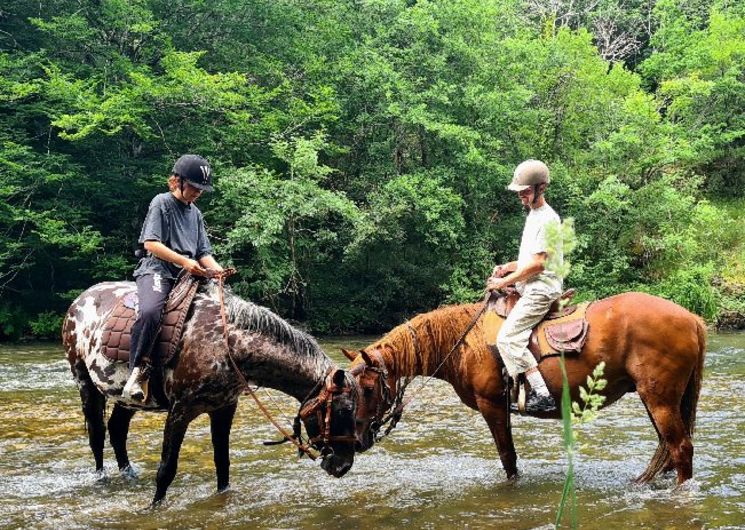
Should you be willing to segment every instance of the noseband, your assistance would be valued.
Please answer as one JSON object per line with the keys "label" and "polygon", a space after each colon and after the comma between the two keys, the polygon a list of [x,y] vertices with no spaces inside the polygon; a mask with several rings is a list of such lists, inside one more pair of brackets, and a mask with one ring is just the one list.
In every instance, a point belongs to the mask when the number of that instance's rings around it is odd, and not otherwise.
{"label": "noseband", "polygon": [[[387,436],[396,425],[400,419],[403,411],[401,405],[403,398],[404,392],[410,381],[408,378],[404,384],[398,385],[395,396],[391,394],[390,386],[388,384],[388,372],[383,358],[379,351],[375,350],[371,353],[377,362],[378,366],[371,366],[366,363],[358,364],[351,369],[350,374],[355,378],[360,375],[360,384],[365,388],[372,389],[379,386],[381,398],[378,403],[373,417],[370,421],[370,429],[376,442]],[[390,422],[384,433],[380,435],[380,430]],[[356,418],[357,425],[365,422],[361,418]],[[389,414],[385,413],[393,408]],[[368,372],[372,373],[369,377]]]}
{"label": "noseband", "polygon": [[295,435],[299,436],[300,426],[300,420],[307,424],[308,419],[315,418],[319,431],[314,437],[309,431],[309,443],[315,448],[323,452],[331,451],[330,443],[339,442],[353,443],[357,441],[357,434],[347,435],[332,435],[332,405],[335,396],[348,394],[354,405],[354,413],[356,418],[358,390],[356,381],[352,380],[352,386],[340,386],[335,384],[332,375],[334,370],[330,369],[325,378],[320,381],[308,395],[312,395],[321,386],[320,392],[314,397],[306,398],[301,404],[295,423]]}

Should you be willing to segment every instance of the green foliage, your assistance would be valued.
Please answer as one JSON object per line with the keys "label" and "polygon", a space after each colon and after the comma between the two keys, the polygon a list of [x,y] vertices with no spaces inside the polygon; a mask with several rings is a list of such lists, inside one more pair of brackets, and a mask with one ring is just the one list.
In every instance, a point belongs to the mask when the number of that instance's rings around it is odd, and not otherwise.
{"label": "green foliage", "polygon": [[673,301],[685,307],[691,311],[707,319],[713,320],[717,315],[720,305],[719,292],[712,286],[715,267],[710,263],[680,269],[656,284],[639,288]]}
{"label": "green foliage", "polygon": [[573,461],[575,452],[576,440],[572,425],[573,417],[571,400],[564,356],[564,352],[561,352],[560,365],[562,376],[562,394],[561,401],[562,423],[563,429],[562,433],[564,448],[567,454],[568,467],[565,482],[560,500],[555,523],[557,529],[561,526],[565,508],[568,500],[571,525],[572,528],[577,528],[577,503]]}
{"label": "green foliage", "polygon": [[576,245],[569,282],[586,300],[636,288],[659,293],[713,319],[740,311],[739,285],[745,284],[742,216],[745,134],[745,12],[738,3],[658,0],[650,16],[646,1],[556,2],[546,11],[540,3],[517,0],[458,0],[358,2],[239,0],[192,1],[132,0],[30,2],[9,0],[0,11],[0,287],[8,336],[28,330],[27,316],[63,311],[71,293],[100,280],[129,278],[135,262],[132,252],[150,198],[163,190],[172,162],[183,152],[198,152],[212,160],[217,192],[199,199],[219,260],[239,267],[236,290],[320,331],[381,331],[416,312],[477,298],[492,264],[515,259],[523,218],[518,200],[504,189],[516,164],[528,157],[546,160],[553,173],[547,199],[563,218],[574,218]]}
{"label": "green foliage", "polygon": [[6,303],[0,303],[0,339],[5,339],[16,340],[22,336],[27,320],[27,315],[19,308]]}
{"label": "green foliage", "polygon": [[53,311],[47,311],[36,316],[34,320],[30,321],[29,325],[34,336],[41,338],[56,338],[59,336],[62,326],[63,316]]}
{"label": "green foliage", "polygon": [[605,362],[601,361],[587,378],[587,388],[579,386],[581,405],[577,401],[571,403],[572,413],[572,422],[576,425],[580,425],[594,420],[597,416],[597,412],[606,400],[606,396],[599,394],[607,385],[607,380],[603,378],[605,365]]}
{"label": "green foliage", "polygon": [[333,254],[333,249],[345,224],[354,224],[358,217],[357,207],[341,192],[324,189],[321,184],[332,172],[332,168],[318,163],[318,152],[327,146],[322,134],[317,134],[310,139],[294,137],[289,140],[277,139],[273,144],[273,150],[279,161],[285,164],[285,172],[279,173],[256,167],[226,172],[222,182],[223,193],[216,203],[219,212],[215,217],[226,229],[226,238],[220,249],[232,256],[235,264],[243,269],[249,262],[253,272],[238,289],[249,296],[275,300],[275,306],[280,303],[277,297],[287,297],[294,317],[301,316],[303,300],[309,281],[311,264]]}
{"label": "green foliage", "polygon": [[745,166],[745,115],[742,111],[745,105],[745,14],[733,4],[718,2],[703,12],[687,10],[684,3],[665,0],[657,3],[655,11],[660,21],[660,27],[652,39],[654,52],[640,67],[648,81],[658,86],[657,96],[677,137],[688,146],[692,154],[686,164],[707,176],[707,188],[726,197],[732,194],[742,195],[745,184],[743,177]]}
{"label": "green foliage", "polygon": [[[574,218],[568,218],[560,223],[553,223],[546,226],[546,239],[548,250],[548,259],[546,265],[546,269],[553,271],[560,277],[565,279],[569,274],[571,268],[571,264],[567,257],[573,252],[577,244],[577,240],[574,228]],[[560,261],[559,256],[562,257]]]}

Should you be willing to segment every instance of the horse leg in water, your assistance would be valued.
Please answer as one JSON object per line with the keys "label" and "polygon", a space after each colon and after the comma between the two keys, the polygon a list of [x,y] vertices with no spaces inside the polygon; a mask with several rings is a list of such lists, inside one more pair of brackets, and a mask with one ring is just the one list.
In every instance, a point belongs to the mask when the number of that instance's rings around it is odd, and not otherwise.
{"label": "horse leg in water", "polygon": [[108,422],[108,429],[110,437],[110,441],[115,453],[120,472],[127,475],[134,476],[128,457],[126,444],[130,422],[135,412],[134,410],[128,409],[116,403]]}
{"label": "horse leg in water", "polygon": [[216,469],[217,479],[217,488],[219,493],[229,488],[229,440],[233,419],[237,406],[237,402],[235,403],[218,409],[209,413],[211,424],[211,434],[214,453],[214,461]]}
{"label": "horse leg in water", "polygon": [[[648,468],[637,480],[641,482],[648,482],[661,470],[672,467],[677,470],[677,483],[681,484],[692,477],[693,447],[690,434],[695,416],[695,403],[697,399],[700,367],[693,367],[682,361],[683,355],[668,356],[674,362],[668,362],[669,374],[658,370],[652,376],[644,363],[635,363],[629,372],[636,382],[636,388],[653,422],[660,440],[660,445]],[[660,357],[651,352],[637,351],[634,355],[642,359]],[[686,419],[681,412],[682,408],[691,409],[686,411]]]}
{"label": "horse leg in water", "polygon": [[171,405],[165,424],[161,460],[156,477],[156,492],[152,503],[155,507],[165,496],[167,490],[176,475],[180,449],[189,424],[198,414],[193,411],[193,407],[189,408],[177,401]]}
{"label": "horse leg in water", "polygon": [[670,453],[670,462],[662,468],[674,466],[677,472],[677,483],[681,484],[692,477],[693,446],[690,435],[681,416],[680,405],[682,393],[665,392],[661,395],[638,389],[640,395],[648,409],[658,430]]}
{"label": "horse leg in water", "polygon": [[505,399],[499,399],[495,400],[476,395],[476,400],[478,408],[488,425],[497,447],[503,467],[507,475],[508,479],[516,478],[518,474],[516,462],[517,459],[513,441],[510,419]]}
{"label": "horse leg in water", "polygon": [[74,375],[79,384],[79,390],[89,438],[89,444],[93,453],[97,472],[103,471],[103,453],[106,428],[104,422],[105,396],[101,394],[92,381],[85,365],[81,360],[75,364]]}

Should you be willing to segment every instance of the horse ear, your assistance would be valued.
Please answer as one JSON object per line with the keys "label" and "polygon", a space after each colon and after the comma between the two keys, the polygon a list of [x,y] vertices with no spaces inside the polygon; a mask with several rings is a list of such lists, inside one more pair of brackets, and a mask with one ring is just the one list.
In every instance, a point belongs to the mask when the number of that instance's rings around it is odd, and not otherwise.
{"label": "horse ear", "polygon": [[341,348],[341,352],[346,356],[348,360],[353,361],[357,358],[358,354],[359,353],[343,348]]}
{"label": "horse ear", "polygon": [[340,369],[337,369],[333,375],[332,378],[333,384],[338,387],[342,387],[344,385],[345,381],[345,374],[344,370]]}
{"label": "horse ear", "polygon": [[360,353],[363,359],[368,366],[374,366],[374,364],[369,355],[363,350],[361,350]]}

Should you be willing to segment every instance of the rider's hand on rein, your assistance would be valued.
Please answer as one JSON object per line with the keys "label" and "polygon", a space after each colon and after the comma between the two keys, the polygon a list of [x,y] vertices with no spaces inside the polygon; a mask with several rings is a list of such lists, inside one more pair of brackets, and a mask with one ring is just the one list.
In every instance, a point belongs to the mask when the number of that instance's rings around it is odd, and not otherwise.
{"label": "rider's hand on rein", "polygon": [[206,271],[205,277],[216,280],[224,280],[233,275],[237,272],[237,269],[233,267],[227,267],[229,268],[218,270],[206,268],[205,273]]}
{"label": "rider's hand on rein", "polygon": [[189,273],[195,276],[209,277],[208,274],[208,270],[203,268],[197,261],[191,259],[187,259],[183,265],[183,269]]}
{"label": "rider's hand on rein", "polygon": [[486,286],[486,291],[500,293],[504,291],[504,287],[497,287],[496,283],[499,283],[500,278],[495,276],[491,276],[487,279]]}

